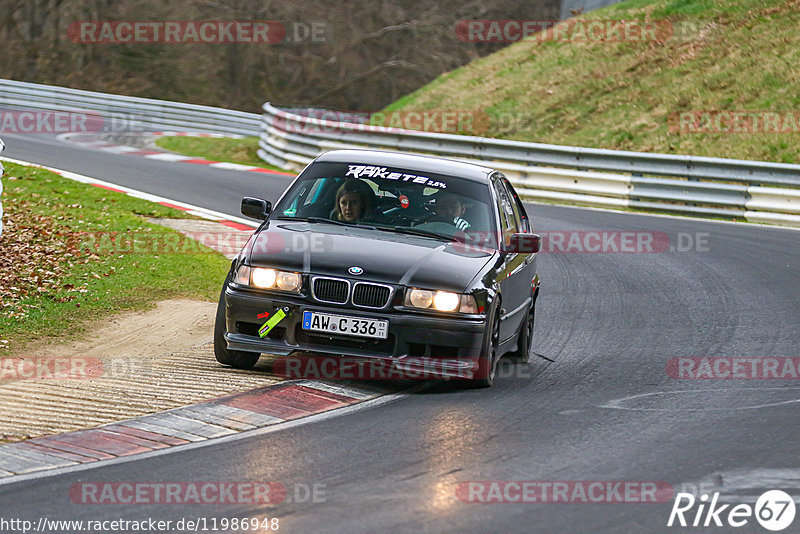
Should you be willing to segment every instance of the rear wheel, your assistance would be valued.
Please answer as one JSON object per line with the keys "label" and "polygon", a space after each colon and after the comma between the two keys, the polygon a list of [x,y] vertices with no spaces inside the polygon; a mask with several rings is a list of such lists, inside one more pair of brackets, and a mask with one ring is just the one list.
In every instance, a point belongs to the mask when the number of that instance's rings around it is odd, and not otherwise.
{"label": "rear wheel", "polygon": [[224,337],[226,330],[225,305],[225,289],[228,283],[226,278],[220,297],[216,314],[214,333],[214,350],[215,358],[219,363],[241,369],[250,369],[254,367],[261,354],[233,350],[229,350]]}
{"label": "rear wheel", "polygon": [[517,350],[511,353],[511,357],[516,361],[522,363],[529,363],[530,357],[535,320],[535,299],[534,299],[521,325],[518,335]]}

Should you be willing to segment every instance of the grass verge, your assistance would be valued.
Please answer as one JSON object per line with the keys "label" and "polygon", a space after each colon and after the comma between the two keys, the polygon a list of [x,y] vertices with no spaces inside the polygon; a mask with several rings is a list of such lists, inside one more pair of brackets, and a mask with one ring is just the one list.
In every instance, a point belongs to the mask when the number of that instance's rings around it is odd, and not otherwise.
{"label": "grass verge", "polygon": [[257,154],[258,146],[258,137],[249,137],[241,139],[229,138],[210,138],[179,136],[165,136],[157,139],[156,144],[160,147],[184,155],[215,161],[235,163],[255,166],[280,172],[289,172],[284,169],[270,165],[259,158]]}
{"label": "grass verge", "polygon": [[[488,127],[474,134],[498,138],[576,146],[734,158],[800,164],[800,143],[795,142],[800,131],[800,67],[800,0],[738,0],[732,3],[707,0],[630,0],[579,16],[586,26],[591,21],[653,20],[672,29],[665,39],[582,40],[576,30],[565,39],[535,39],[519,42],[446,74],[389,106],[387,110],[472,110],[488,115]],[[714,133],[715,125],[705,123],[701,113],[695,131],[681,130],[680,114],[705,111],[760,112],[761,124],[769,133],[736,132],[731,124],[726,124],[732,131]],[[764,124],[768,112],[781,113],[777,128]],[[741,121],[745,128],[752,122]]]}
{"label": "grass verge", "polygon": [[[148,222],[143,217],[186,218],[184,212],[125,195],[69,180],[47,170],[8,163],[6,167],[3,196],[5,226],[0,242],[0,356],[18,353],[27,341],[48,337],[63,340],[81,333],[89,322],[119,311],[147,309],[160,300],[180,297],[215,301],[230,262],[224,256],[192,241],[192,247],[185,247],[186,238],[174,231]],[[169,245],[184,242],[184,249]]]}

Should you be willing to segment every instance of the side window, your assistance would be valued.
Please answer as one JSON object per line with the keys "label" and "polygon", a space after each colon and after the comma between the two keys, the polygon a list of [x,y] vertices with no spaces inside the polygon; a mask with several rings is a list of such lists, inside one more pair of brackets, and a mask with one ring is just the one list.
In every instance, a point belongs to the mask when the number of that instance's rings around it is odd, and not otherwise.
{"label": "side window", "polygon": [[[308,192],[302,205],[308,205],[316,201],[325,182],[324,178],[315,181]],[[305,193],[302,190],[298,197],[300,197]]]}
{"label": "side window", "polygon": [[520,200],[513,188],[507,179],[503,179],[503,183],[508,194],[508,198],[512,208],[517,224],[518,231],[523,232],[530,231],[529,221],[528,220]]}
{"label": "side window", "polygon": [[497,187],[497,182],[494,182],[493,185],[500,221],[500,229],[502,233],[505,233],[508,228],[508,224],[506,214],[502,204],[501,197]]}
{"label": "side window", "polygon": [[494,189],[497,197],[498,209],[500,213],[501,230],[505,245],[509,245],[511,241],[511,235],[518,232],[518,224],[514,214],[514,210],[508,193],[505,187],[499,179],[494,182]]}
{"label": "side window", "polygon": [[288,216],[296,216],[298,211],[309,204],[313,203],[326,179],[317,179],[310,183],[303,184],[290,206],[289,206],[284,210],[283,215]]}

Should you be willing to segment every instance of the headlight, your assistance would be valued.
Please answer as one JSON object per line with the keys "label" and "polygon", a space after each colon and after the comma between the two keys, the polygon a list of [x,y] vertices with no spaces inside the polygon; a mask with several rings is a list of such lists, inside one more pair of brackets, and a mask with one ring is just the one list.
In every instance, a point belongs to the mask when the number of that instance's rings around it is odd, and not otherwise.
{"label": "headlight", "polygon": [[235,279],[236,284],[246,285],[263,289],[272,289],[299,293],[302,285],[302,279],[300,274],[295,272],[290,272],[267,268],[241,266],[237,272]]}
{"label": "headlight", "polygon": [[478,313],[477,303],[472,295],[460,294],[444,291],[437,291],[411,288],[406,291],[404,305],[406,306],[423,309],[431,309],[445,312]]}
{"label": "headlight", "polygon": [[278,273],[273,269],[257,268],[253,268],[251,275],[251,283],[253,286],[265,289],[274,287]]}
{"label": "headlight", "polygon": [[407,305],[420,308],[427,308],[432,305],[434,297],[433,292],[425,290],[414,289],[409,292],[407,299],[408,301]]}
{"label": "headlight", "polygon": [[434,308],[440,311],[455,311],[459,305],[460,299],[458,294],[449,292],[437,291],[434,297],[433,304]]}
{"label": "headlight", "polygon": [[288,272],[281,271],[277,272],[276,283],[278,289],[288,291],[299,292],[301,285],[301,278],[299,274],[294,272]]}
{"label": "headlight", "polygon": [[234,282],[240,285],[250,286],[250,274],[252,269],[248,266],[242,265],[238,270],[235,277]]}

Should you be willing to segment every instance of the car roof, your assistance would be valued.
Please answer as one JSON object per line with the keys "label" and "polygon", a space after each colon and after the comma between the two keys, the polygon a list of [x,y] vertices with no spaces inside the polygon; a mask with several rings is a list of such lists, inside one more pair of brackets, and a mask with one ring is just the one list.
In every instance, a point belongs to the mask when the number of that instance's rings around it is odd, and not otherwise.
{"label": "car roof", "polygon": [[316,158],[314,162],[331,162],[405,168],[419,172],[426,172],[454,176],[482,183],[488,183],[488,178],[495,170],[484,166],[436,157],[375,150],[335,150],[324,153]]}

